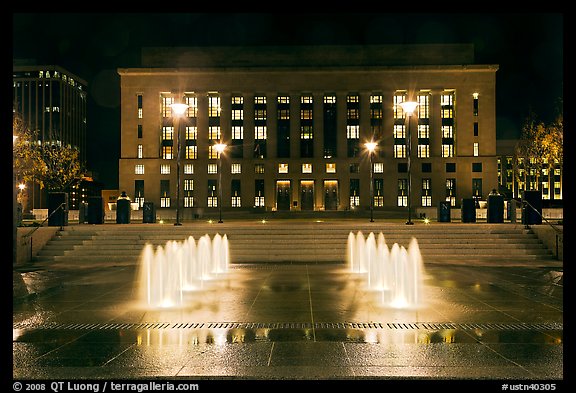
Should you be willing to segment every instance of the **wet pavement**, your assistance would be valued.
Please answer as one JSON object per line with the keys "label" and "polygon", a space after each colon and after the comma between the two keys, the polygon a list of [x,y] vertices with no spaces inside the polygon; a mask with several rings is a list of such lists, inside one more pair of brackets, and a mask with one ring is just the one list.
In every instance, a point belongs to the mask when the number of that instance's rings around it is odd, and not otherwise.
{"label": "wet pavement", "polygon": [[351,271],[343,264],[233,264],[228,271],[217,276],[200,289],[185,294],[185,307],[149,310],[140,299],[137,266],[114,266],[62,271],[15,271],[13,317],[13,378],[17,380],[36,379],[169,379],[220,380],[229,379],[258,380],[459,380],[562,381],[564,377],[563,356],[563,269],[558,267],[531,267],[528,261],[524,267],[425,264],[424,299],[421,305],[408,309],[397,309],[383,305],[378,292],[369,289],[364,276]]}

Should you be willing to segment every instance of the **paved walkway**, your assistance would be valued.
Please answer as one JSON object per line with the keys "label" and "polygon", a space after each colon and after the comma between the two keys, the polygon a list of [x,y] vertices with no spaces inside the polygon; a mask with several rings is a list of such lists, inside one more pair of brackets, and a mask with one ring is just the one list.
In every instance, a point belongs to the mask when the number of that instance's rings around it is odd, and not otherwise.
{"label": "paved walkway", "polygon": [[425,264],[424,301],[417,307],[397,309],[382,303],[380,292],[368,289],[365,275],[352,273],[341,264],[232,265],[229,271],[206,283],[202,289],[187,293],[182,308],[153,309],[143,306],[138,291],[138,266],[115,266],[63,271],[15,271],[13,319],[13,379],[158,379],[333,380],[489,381],[553,382],[559,384],[563,381],[563,269],[558,267],[533,267],[527,262],[523,267]]}

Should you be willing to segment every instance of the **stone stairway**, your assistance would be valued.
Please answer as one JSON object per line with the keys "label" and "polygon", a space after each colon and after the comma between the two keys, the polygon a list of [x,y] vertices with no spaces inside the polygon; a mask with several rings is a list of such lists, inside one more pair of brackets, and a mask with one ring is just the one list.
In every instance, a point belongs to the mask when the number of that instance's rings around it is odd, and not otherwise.
{"label": "stone stairway", "polygon": [[231,221],[223,223],[187,222],[180,226],[165,224],[114,224],[65,226],[34,258],[35,263],[75,268],[114,265],[137,265],[143,247],[148,243],[154,246],[164,245],[169,240],[181,241],[192,235],[197,240],[207,233],[211,238],[217,233],[227,236],[229,241],[231,263],[345,263],[348,237],[351,231],[355,234],[360,230],[366,236],[371,232],[377,235],[382,232],[389,247],[395,243],[407,247],[412,237],[416,237],[425,263],[499,265],[562,266],[562,262],[557,260],[532,231],[519,224],[447,223],[416,224],[412,226],[396,223],[361,223],[345,220],[324,222],[285,220],[265,222],[237,222]]}

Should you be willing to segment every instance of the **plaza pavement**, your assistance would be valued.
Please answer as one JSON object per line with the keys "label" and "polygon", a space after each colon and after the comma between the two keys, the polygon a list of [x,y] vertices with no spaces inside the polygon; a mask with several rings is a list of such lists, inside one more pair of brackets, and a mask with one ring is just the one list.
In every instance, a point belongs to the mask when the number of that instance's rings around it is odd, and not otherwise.
{"label": "plaza pavement", "polygon": [[378,293],[367,288],[365,277],[349,271],[347,265],[331,263],[281,264],[235,264],[200,290],[187,294],[185,306],[172,309],[152,309],[142,306],[138,296],[138,268],[136,264],[57,269],[44,265],[13,268],[13,359],[12,376],[14,380],[171,380],[213,381],[321,381],[399,383],[455,383],[463,381],[491,384],[491,388],[501,391],[501,381],[512,384],[553,383],[559,389],[570,370],[564,369],[563,308],[563,268],[561,263],[535,267],[529,261],[511,266],[476,266],[472,264],[429,264],[424,261],[424,301],[417,307],[398,309],[382,304]]}

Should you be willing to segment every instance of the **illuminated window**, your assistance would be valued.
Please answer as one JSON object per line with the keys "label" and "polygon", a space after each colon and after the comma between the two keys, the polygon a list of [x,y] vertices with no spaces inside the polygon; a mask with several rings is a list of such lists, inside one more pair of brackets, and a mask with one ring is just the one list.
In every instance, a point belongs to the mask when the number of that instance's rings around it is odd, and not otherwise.
{"label": "illuminated window", "polygon": [[312,164],[308,163],[304,163],[303,165],[302,163],[302,173],[312,173]]}
{"label": "illuminated window", "polygon": [[482,199],[482,179],[480,178],[473,178],[472,181],[472,196],[476,199]]}
{"label": "illuminated window", "polygon": [[402,103],[406,101],[406,91],[397,91],[394,96],[393,99],[393,105],[394,119],[397,120],[404,120],[405,117],[403,109],[401,105]]}
{"label": "illuminated window", "polygon": [[194,165],[192,164],[185,164],[184,167],[184,174],[194,174]]}
{"label": "illuminated window", "polygon": [[359,139],[360,129],[359,125],[348,125],[347,128],[347,138],[350,139]]}
{"label": "illuminated window", "polygon": [[383,173],[384,171],[384,164],[380,162],[376,163],[373,163],[373,173]]}
{"label": "illuminated window", "polygon": [[421,202],[423,207],[428,207],[432,206],[431,189],[431,179],[429,178],[423,178],[422,181],[422,191]]}
{"label": "illuminated window", "polygon": [[255,182],[255,193],[254,206],[257,207],[264,207],[265,205],[264,180],[262,179],[256,179]]}
{"label": "illuminated window", "polygon": [[255,174],[264,174],[264,170],[265,168],[264,164],[258,163],[259,164],[255,164],[254,169]]}
{"label": "illuminated window", "polygon": [[218,172],[218,165],[216,164],[208,164],[207,171],[208,174],[217,174]]}
{"label": "illuminated window", "polygon": [[263,140],[267,139],[267,130],[266,126],[256,126],[255,129],[255,139],[259,140]]}
{"label": "illuminated window", "polygon": [[239,179],[233,179],[231,182],[231,207],[236,208],[242,207],[241,206],[241,183]]}
{"label": "illuminated window", "polygon": [[446,181],[446,198],[445,200],[450,202],[451,206],[455,206],[456,204],[456,179],[454,178],[447,178]]}
{"label": "illuminated window", "polygon": [[279,163],[278,166],[278,173],[282,173],[286,174],[290,172],[289,171],[288,164],[286,163]]}
{"label": "illuminated window", "polygon": [[430,157],[430,146],[427,144],[423,144],[425,145],[418,145],[418,157],[422,158],[426,158]]}
{"label": "illuminated window", "polygon": [[336,173],[336,164],[334,163],[326,163],[326,173]]}
{"label": "illuminated window", "polygon": [[160,206],[164,208],[168,208],[171,206],[170,193],[170,181],[168,180],[160,180]]}
{"label": "illuminated window", "polygon": [[382,179],[373,179],[373,189],[374,193],[373,200],[374,207],[383,207],[384,205],[384,180]]}
{"label": "illuminated window", "polygon": [[243,109],[233,109],[232,111],[232,115],[231,119],[234,120],[243,120]]}
{"label": "illuminated window", "polygon": [[195,205],[195,199],[193,195],[193,179],[184,179],[184,207],[187,208],[194,207]]}
{"label": "illuminated window", "polygon": [[185,102],[188,106],[186,113],[186,116],[190,118],[197,118],[198,109],[197,98],[197,97],[188,93],[185,96]]}
{"label": "illuminated window", "polygon": [[174,102],[174,98],[170,96],[166,95],[162,95],[161,97],[162,103],[162,117],[167,118],[173,117],[172,116],[172,108],[171,106]]}
{"label": "illuminated window", "polygon": [[301,139],[313,139],[314,134],[313,133],[313,127],[311,126],[302,126],[301,129]]}
{"label": "illuminated window", "polygon": [[185,155],[186,159],[197,159],[197,146],[195,145],[187,145],[185,148]]}
{"label": "illuminated window", "polygon": [[429,125],[425,124],[419,124],[418,127],[418,138],[421,139],[427,139],[430,137],[429,132]]}
{"label": "illuminated window", "polygon": [[208,137],[211,140],[220,140],[220,126],[209,126]]}
{"label": "illuminated window", "polygon": [[138,144],[137,147],[137,158],[143,158],[143,146],[142,144]]}
{"label": "illuminated window", "polygon": [[454,101],[455,95],[453,90],[447,90],[441,94],[441,112],[442,152],[442,157],[454,157]]}
{"label": "illuminated window", "polygon": [[145,200],[144,195],[144,180],[135,180],[134,185],[134,202],[137,203],[140,208],[143,207],[143,204]]}
{"label": "illuminated window", "polygon": [[173,157],[173,147],[170,145],[163,145],[161,150],[162,158],[163,159],[172,159]]}
{"label": "illuminated window", "polygon": [[134,173],[138,175],[141,175],[145,173],[144,166],[143,164],[138,164],[136,165],[135,166],[135,171]]}
{"label": "illuminated window", "polygon": [[405,144],[399,145],[400,144],[395,144],[394,147],[394,158],[406,158],[406,146]]}
{"label": "illuminated window", "polygon": [[421,119],[427,119],[430,117],[429,114],[429,107],[430,95],[428,91],[422,91],[418,94],[417,98],[418,106],[417,108],[418,112],[418,118]]}
{"label": "illuminated window", "polygon": [[475,156],[479,156],[479,144],[478,142],[474,142],[473,147],[473,155]]}
{"label": "illuminated window", "polygon": [[239,163],[232,163],[231,166],[231,174],[240,174],[241,172],[241,164]]}
{"label": "illuminated window", "polygon": [[398,191],[397,202],[397,206],[407,206],[408,197],[407,195],[408,183],[407,179],[398,179]]}
{"label": "illuminated window", "polygon": [[162,126],[162,139],[165,140],[173,140],[174,138],[174,127],[170,126],[168,127],[164,126],[163,128]]}
{"label": "illuminated window", "polygon": [[163,174],[170,174],[170,164],[161,164],[160,169],[160,173]]}
{"label": "illuminated window", "polygon": [[350,208],[354,208],[360,205],[360,184],[359,179],[350,179]]}
{"label": "illuminated window", "polygon": [[186,139],[189,140],[197,140],[197,127],[195,126],[186,126]]}
{"label": "illuminated window", "polygon": [[220,117],[220,97],[215,95],[209,95],[208,100],[208,113],[209,117]]}
{"label": "illuminated window", "polygon": [[243,126],[232,126],[232,139],[234,139],[238,140],[243,139],[243,130],[244,130]]}

